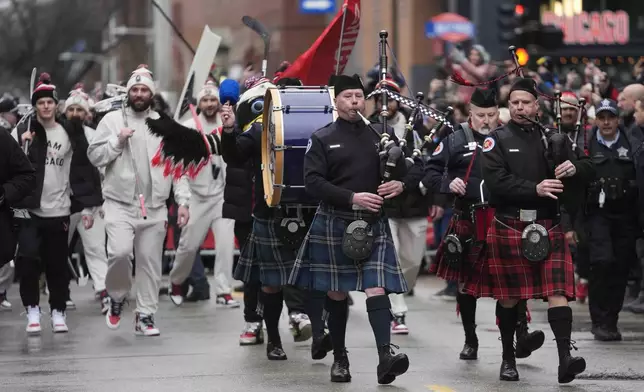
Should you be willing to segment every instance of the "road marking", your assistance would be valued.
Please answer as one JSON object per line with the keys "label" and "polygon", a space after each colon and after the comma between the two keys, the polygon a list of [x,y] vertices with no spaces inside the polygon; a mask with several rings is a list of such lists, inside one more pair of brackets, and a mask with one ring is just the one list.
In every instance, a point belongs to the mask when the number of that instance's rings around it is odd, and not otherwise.
{"label": "road marking", "polygon": [[454,390],[446,386],[436,385],[426,385],[427,389],[432,392],[455,392]]}

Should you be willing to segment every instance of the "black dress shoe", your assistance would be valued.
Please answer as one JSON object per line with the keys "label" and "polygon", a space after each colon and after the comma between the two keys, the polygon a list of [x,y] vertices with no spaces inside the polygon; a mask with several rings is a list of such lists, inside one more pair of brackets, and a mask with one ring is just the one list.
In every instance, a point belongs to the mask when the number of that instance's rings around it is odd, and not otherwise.
{"label": "black dress shoe", "polygon": [[330,335],[326,332],[323,337],[319,338],[314,337],[312,342],[311,349],[311,356],[313,360],[320,360],[326,357],[328,352],[332,351],[332,343]]}
{"label": "black dress shoe", "polygon": [[210,298],[210,293],[209,289],[205,290],[194,290],[187,296],[183,299],[187,302],[195,302],[205,300],[209,300]]}
{"label": "black dress shoe", "polygon": [[530,357],[531,353],[542,347],[545,340],[545,334],[539,330],[535,330],[535,331],[518,336],[516,345],[515,356],[517,358],[525,358]]}
{"label": "black dress shoe", "polygon": [[286,354],[281,346],[281,344],[279,345],[273,344],[272,342],[268,342],[266,347],[267,357],[270,360],[286,360],[287,358]]}
{"label": "black dress shoe", "polygon": [[576,357],[568,356],[563,359],[560,363],[558,370],[558,379],[559,383],[569,383],[574,380],[576,376],[584,371],[586,367],[586,363],[584,357]]}
{"label": "black dress shoe", "polygon": [[459,356],[461,360],[476,360],[477,358],[478,350],[478,346],[471,345],[467,343],[465,343],[463,348]]}
{"label": "black dress shoe", "polygon": [[406,354],[402,353],[397,354],[393,351],[392,347],[400,348],[392,344],[388,345],[385,345],[378,348],[379,356],[379,363],[377,367],[377,376],[379,384],[389,384],[393,382],[397,376],[404,374],[408,370],[409,364],[409,360]]}
{"label": "black dress shoe", "polygon": [[505,381],[519,381],[519,375],[516,366],[516,360],[512,359],[508,360],[503,359],[500,369],[500,380]]}
{"label": "black dress shoe", "polygon": [[346,349],[338,353],[334,353],[334,361],[331,368],[330,373],[331,382],[336,382],[340,383],[345,382],[351,382],[351,376],[349,368],[349,362]]}

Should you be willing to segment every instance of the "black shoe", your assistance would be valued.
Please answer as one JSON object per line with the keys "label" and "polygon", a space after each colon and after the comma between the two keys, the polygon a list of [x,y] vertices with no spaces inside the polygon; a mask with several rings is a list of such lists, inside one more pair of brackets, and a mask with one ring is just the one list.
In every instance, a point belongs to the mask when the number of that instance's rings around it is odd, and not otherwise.
{"label": "black shoe", "polygon": [[207,289],[203,290],[199,290],[193,289],[193,291],[183,299],[187,302],[195,302],[205,300],[209,300],[210,298],[210,291],[208,287]]}
{"label": "black shoe", "polygon": [[525,358],[530,357],[531,353],[542,347],[545,340],[545,335],[542,331],[538,330],[522,335],[518,335],[516,344],[515,357],[518,358]]}
{"label": "black shoe", "polygon": [[622,339],[621,333],[617,330],[614,331],[607,327],[602,325],[599,325],[592,328],[591,332],[594,336],[595,340],[607,342],[614,341],[621,341]]}
{"label": "black shoe", "polygon": [[461,360],[475,360],[477,359],[478,349],[478,345],[474,346],[467,343],[465,343],[463,348],[459,356]]}
{"label": "black shoe", "polygon": [[558,368],[558,383],[569,383],[574,380],[576,376],[584,371],[586,367],[586,363],[584,357],[576,357],[568,356],[562,360]]}
{"label": "black shoe", "polygon": [[385,345],[378,348],[379,356],[379,363],[377,367],[377,376],[379,384],[389,384],[393,382],[397,376],[404,374],[408,370],[409,364],[409,360],[406,354],[402,353],[396,354],[391,347],[400,348],[392,344],[388,345]]}
{"label": "black shoe", "polygon": [[333,351],[332,344],[330,334],[325,333],[323,337],[319,338],[313,338],[311,346],[311,356],[313,360],[320,360],[325,358],[328,352]]}
{"label": "black shoe", "polygon": [[349,362],[346,349],[343,349],[339,354],[334,353],[334,361],[331,367],[330,374],[331,382],[339,382],[337,383],[350,382],[351,380],[351,376],[349,368]]}
{"label": "black shoe", "polygon": [[508,360],[503,359],[500,369],[500,380],[505,381],[519,381],[519,375],[516,366],[516,360],[512,359]]}
{"label": "black shoe", "polygon": [[279,345],[273,344],[272,342],[268,342],[266,347],[267,357],[270,360],[286,360],[287,358],[286,354],[281,346],[281,344]]}

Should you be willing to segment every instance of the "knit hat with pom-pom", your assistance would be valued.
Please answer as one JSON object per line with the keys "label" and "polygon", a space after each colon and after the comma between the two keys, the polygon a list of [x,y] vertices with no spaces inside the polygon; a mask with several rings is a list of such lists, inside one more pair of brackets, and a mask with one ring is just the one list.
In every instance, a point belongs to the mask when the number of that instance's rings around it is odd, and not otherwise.
{"label": "knit hat with pom-pom", "polygon": [[35,106],[38,100],[42,98],[52,98],[58,104],[58,96],[56,90],[56,86],[51,83],[51,76],[47,73],[41,73],[39,80],[34,89],[31,99],[32,106]]}
{"label": "knit hat with pom-pom", "polygon": [[84,91],[83,84],[78,83],[70,93],[68,98],[65,102],[65,110],[67,110],[70,106],[77,105],[83,109],[88,113],[90,108],[89,97]]}
{"label": "knit hat with pom-pom", "polygon": [[133,71],[127,83],[126,87],[129,92],[133,86],[138,85],[142,85],[147,87],[151,92],[153,96],[156,91],[156,87],[153,79],[153,75],[146,64],[140,64],[137,69]]}

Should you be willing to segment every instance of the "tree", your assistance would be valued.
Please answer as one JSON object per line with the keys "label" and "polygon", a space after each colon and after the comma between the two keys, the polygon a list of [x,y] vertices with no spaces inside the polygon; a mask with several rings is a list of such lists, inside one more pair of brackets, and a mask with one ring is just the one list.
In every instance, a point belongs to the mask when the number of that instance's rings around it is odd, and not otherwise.
{"label": "tree", "polygon": [[[74,52],[101,53],[102,35],[111,15],[121,4],[123,0],[0,0],[0,86],[23,96],[28,96],[29,78],[33,67],[37,67],[38,73],[47,72],[51,75],[52,81],[60,91],[68,91],[87,69],[78,69],[78,65],[71,61],[59,61],[59,55],[64,52]],[[87,68],[94,65],[90,62],[85,64],[80,68]]]}

